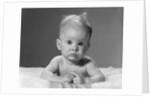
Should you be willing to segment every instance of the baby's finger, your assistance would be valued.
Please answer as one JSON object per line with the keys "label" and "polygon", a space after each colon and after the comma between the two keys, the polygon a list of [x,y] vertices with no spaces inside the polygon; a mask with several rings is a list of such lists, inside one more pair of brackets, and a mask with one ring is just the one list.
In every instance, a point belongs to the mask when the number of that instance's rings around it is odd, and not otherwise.
{"label": "baby's finger", "polygon": [[74,75],[70,73],[69,76],[70,79],[73,79],[75,76]]}
{"label": "baby's finger", "polygon": [[73,82],[77,84],[81,82],[80,81],[79,78],[75,78],[74,77]]}
{"label": "baby's finger", "polygon": [[79,75],[73,72],[70,73],[75,77],[76,77],[78,76]]}
{"label": "baby's finger", "polygon": [[70,75],[67,75],[68,79],[72,80],[74,77],[72,74],[68,74]]}

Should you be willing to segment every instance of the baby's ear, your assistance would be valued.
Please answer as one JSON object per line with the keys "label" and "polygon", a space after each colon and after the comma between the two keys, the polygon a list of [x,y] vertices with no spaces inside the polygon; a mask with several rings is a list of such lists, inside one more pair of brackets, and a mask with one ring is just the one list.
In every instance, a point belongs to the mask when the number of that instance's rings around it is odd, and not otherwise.
{"label": "baby's ear", "polygon": [[58,51],[59,50],[61,50],[61,44],[60,39],[56,39],[56,43]]}

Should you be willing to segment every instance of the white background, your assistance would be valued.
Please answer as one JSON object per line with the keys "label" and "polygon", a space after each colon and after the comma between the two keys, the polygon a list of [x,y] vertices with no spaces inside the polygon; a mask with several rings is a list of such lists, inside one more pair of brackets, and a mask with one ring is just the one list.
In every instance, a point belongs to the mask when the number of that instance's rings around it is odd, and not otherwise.
{"label": "white background", "polygon": [[[46,98],[51,97],[64,97],[68,98],[73,97],[73,98],[80,97],[88,97],[86,98],[93,97],[102,97],[111,98],[115,97],[114,98],[118,97],[120,98],[120,96],[106,96],[92,95],[79,95],[81,96],[77,95],[60,95],[56,96],[50,95],[43,95],[45,96],[41,95],[36,95],[28,94],[30,95],[25,94],[27,95],[23,94],[1,94],[0,96],[1,98],[4,97],[2,98],[17,97],[17,98],[24,97],[30,97],[28,96],[33,97],[39,98],[42,97],[48,97]],[[148,45],[148,49],[149,51],[150,49],[150,0],[146,0],[146,13],[147,17],[146,15],[147,20],[146,18],[147,28],[147,33]],[[129,97],[133,98],[136,97],[134,98],[141,97],[145,97],[145,98],[149,96],[150,96],[150,94],[145,94],[141,96],[123,96],[125,97]],[[2,20],[3,22],[3,17],[4,16],[0,15],[0,21],[1,21],[0,23],[0,27],[3,27]],[[0,8],[1,13],[3,13],[3,7],[1,3]],[[1,28],[0,30],[1,31],[0,38],[1,39],[3,37],[2,32],[3,32]],[[1,42],[0,43],[0,47],[2,46],[2,40],[0,40]],[[1,50],[0,49],[0,54],[2,54],[2,49],[0,48]],[[149,56],[150,58],[150,54],[148,50],[148,58]],[[150,59],[147,60],[150,61]],[[150,79],[150,74],[149,77]]]}

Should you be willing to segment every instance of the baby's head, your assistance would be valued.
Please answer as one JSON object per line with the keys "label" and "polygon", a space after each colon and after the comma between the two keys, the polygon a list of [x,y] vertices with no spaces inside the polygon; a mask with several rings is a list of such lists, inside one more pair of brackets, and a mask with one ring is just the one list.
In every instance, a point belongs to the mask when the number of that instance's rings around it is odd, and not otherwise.
{"label": "baby's head", "polygon": [[86,52],[90,46],[90,40],[92,33],[92,29],[87,19],[87,15],[88,14],[84,13],[80,15],[70,15],[65,17],[61,22],[60,26],[59,39],[57,39],[57,46],[58,50],[60,50],[63,56],[68,60],[72,62],[77,63],[83,58]]}

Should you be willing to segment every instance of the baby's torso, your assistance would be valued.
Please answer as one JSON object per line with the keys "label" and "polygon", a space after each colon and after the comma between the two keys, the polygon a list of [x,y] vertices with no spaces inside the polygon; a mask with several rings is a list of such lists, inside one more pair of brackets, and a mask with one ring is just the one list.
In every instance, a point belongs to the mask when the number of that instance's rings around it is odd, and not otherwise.
{"label": "baby's torso", "polygon": [[64,60],[63,57],[59,63],[59,74],[60,76],[64,76],[70,74],[72,72],[77,73],[75,74],[79,75],[80,79],[81,77],[81,82],[84,83],[85,83],[85,80],[88,76],[86,69],[86,64],[82,63],[85,65],[76,65],[64,63],[66,62]]}
{"label": "baby's torso", "polygon": [[85,81],[84,80],[86,76],[87,78],[87,75],[85,67],[73,66],[73,65],[65,67],[67,66],[65,65],[61,66],[60,65],[60,69],[59,72],[60,70],[60,75],[63,76],[70,74],[72,72],[77,73],[75,74],[79,75],[80,79],[81,77],[81,82],[84,83]]}

